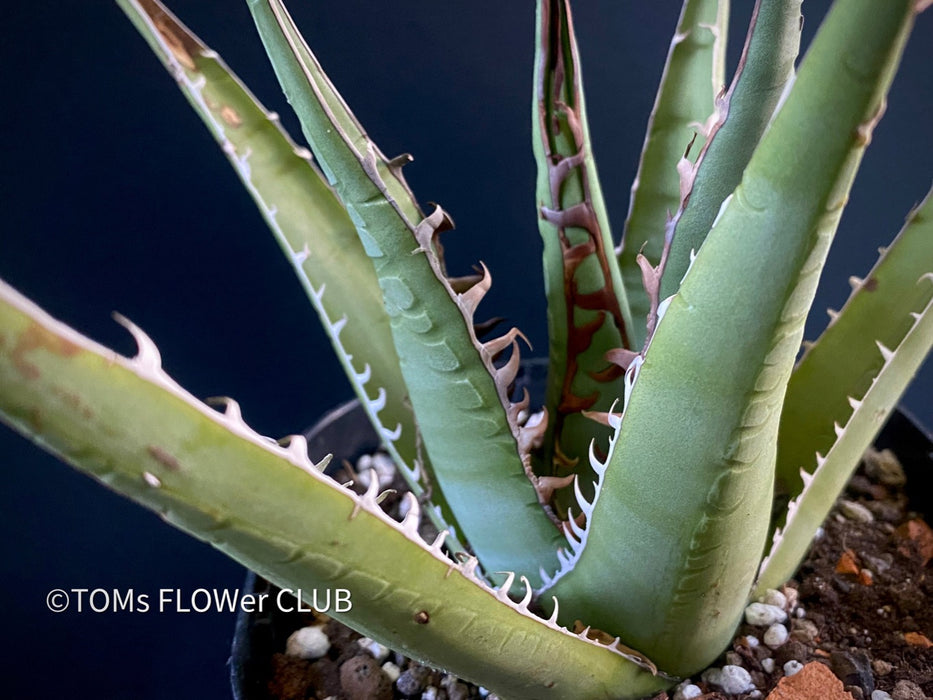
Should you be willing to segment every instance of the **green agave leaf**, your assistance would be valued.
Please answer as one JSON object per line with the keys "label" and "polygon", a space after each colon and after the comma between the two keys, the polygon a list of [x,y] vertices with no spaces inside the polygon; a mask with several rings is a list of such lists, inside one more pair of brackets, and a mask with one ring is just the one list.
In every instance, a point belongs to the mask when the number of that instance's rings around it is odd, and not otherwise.
{"label": "green agave leaf", "polygon": [[652,299],[645,288],[638,256],[642,254],[655,265],[660,261],[664,248],[668,222],[681,203],[681,181],[676,167],[688,149],[697,154],[705,141],[704,124],[714,112],[714,100],[724,83],[724,62],[729,0],[685,0],[665,65],[655,103],[650,117],[640,162],[632,189],[630,205],[618,258],[633,321],[631,332],[633,350],[641,350],[648,334],[646,322],[652,309]]}
{"label": "green agave leaf", "polygon": [[743,172],[784,93],[794,78],[794,63],[799,50],[802,17],[800,9],[803,0],[785,0],[765,2],[758,0],[755,6],[744,49],[734,78],[728,92],[716,98],[716,114],[706,141],[693,167],[688,161],[682,161],[682,192],[685,198],[674,218],[671,248],[662,275],[660,298],[666,298],[676,292],[689,266],[692,251],[699,250],[720,209],[722,203],[739,183]]}
{"label": "green agave leaf", "polygon": [[933,293],[922,277],[933,272],[933,193],[928,193],[923,202],[910,213],[903,229],[882,254],[877,263],[862,281],[852,277],[853,291],[842,311],[831,322],[816,342],[809,346],[795,369],[788,386],[781,421],[776,478],[778,491],[795,498],[803,488],[800,470],[812,469],[816,453],[825,454],[837,441],[834,423],[845,424],[852,413],[850,398],[862,396],[874,383],[886,360],[877,353],[877,342],[887,348],[897,348],[914,324],[910,314],[923,308]]}
{"label": "green agave leaf", "polygon": [[511,582],[499,589],[489,588],[476,577],[474,558],[458,564],[443,555],[441,537],[429,546],[418,536],[418,501],[411,495],[412,512],[399,524],[379,510],[375,488],[361,498],[320,472],[326,461],[310,463],[304,439],[296,435],[279,444],[254,432],[243,422],[236,402],[225,399],[225,412],[215,411],[188,394],[164,372],[156,345],[126,320],[140,347],[135,359],[122,358],[58,322],[0,280],[0,419],[53,454],[157,513],[174,526],[211,544],[279,585],[304,591],[310,605],[313,590],[347,589],[352,609],[331,614],[380,642],[514,698],[639,698],[670,683],[652,674],[650,664],[619,645],[603,645],[529,614],[530,593],[518,604],[505,595]]}
{"label": "green agave leaf", "polygon": [[[294,269],[303,288],[316,311],[361,402],[414,493],[420,496],[424,491],[421,471],[432,473],[421,448],[413,414],[405,399],[407,391],[392,341],[389,318],[382,304],[382,295],[372,265],[340,200],[315,166],[307,149],[296,146],[279,124],[278,116],[267,111],[222,60],[157,0],[117,0],[119,4],[171,74],[198,115],[217,140]],[[434,508],[428,512],[439,529],[458,528],[439,487],[431,489],[431,501],[443,511],[443,518]],[[459,551],[463,549],[453,536],[446,543]]]}
{"label": "green agave leaf", "polygon": [[[773,548],[763,563],[756,588],[759,593],[779,585],[790,577],[806,553],[815,533],[825,518],[865,450],[897,403],[908,381],[930,351],[933,340],[933,301],[929,301],[921,312],[912,314],[914,324],[895,351],[878,344],[878,352],[884,362],[871,387],[860,400],[851,400],[852,414],[844,427],[837,427],[837,439],[825,456],[817,455],[815,471],[805,478],[802,493],[790,504],[784,528],[776,534]],[[933,288],[933,275],[929,274],[919,283],[928,288]]]}
{"label": "green agave leaf", "polygon": [[[559,532],[541,507],[532,477],[528,452],[543,430],[544,424],[519,426],[518,418],[528,402],[511,403],[507,393],[519,365],[518,330],[482,344],[476,339],[472,314],[492,282],[486,268],[471,287],[458,289],[445,277],[437,234],[453,226],[448,216],[438,207],[425,218],[400,173],[405,158],[388,160],[366,135],[327,78],[278,0],[250,0],[249,6],[280,81],[301,122],[307,140],[355,224],[364,247],[373,262],[390,319],[393,338],[408,391],[437,480],[466,537],[488,574],[502,581],[503,571],[516,571],[539,583],[541,570],[554,571],[558,565]],[[504,366],[495,365],[495,359],[508,350],[512,352]],[[490,493],[489,484],[495,482],[498,487]]]}
{"label": "green agave leaf", "polygon": [[[622,370],[605,359],[609,350],[632,347],[627,330],[632,322],[613,250],[611,233],[590,143],[578,55],[568,0],[539,0],[537,8],[538,29],[533,110],[533,144],[538,168],[537,201],[539,227],[544,244],[544,270],[550,343],[547,397],[548,427],[540,455],[540,473],[561,476],[577,472],[588,478],[587,452],[594,434],[607,440],[608,430],[599,435],[598,426],[583,415],[582,411],[608,411],[620,391]],[[559,510],[563,513],[569,500],[562,501]]]}
{"label": "green agave leaf", "polygon": [[783,531],[776,534],[774,548],[762,568],[757,588],[775,587],[791,576],[843,487],[933,345],[933,192],[908,216],[907,223],[864,280],[854,280],[854,290],[843,309],[799,362],[789,383],[780,423],[777,464],[778,489],[793,498]]}
{"label": "green agave leaf", "polygon": [[581,503],[588,525],[575,531],[574,568],[560,576],[552,589],[561,602],[561,614],[621,635],[627,643],[642,649],[666,672],[685,676],[709,664],[731,637],[751,588],[767,534],[780,410],[818,278],[859,160],[880,112],[917,8],[910,0],[878,4],[869,0],[840,0],[826,19],[802,66],[793,90],[751,159],[742,180],[700,250],[679,291],[668,304],[641,362],[636,360],[628,371],[633,383],[606,465],[593,460],[601,485],[594,503]]}

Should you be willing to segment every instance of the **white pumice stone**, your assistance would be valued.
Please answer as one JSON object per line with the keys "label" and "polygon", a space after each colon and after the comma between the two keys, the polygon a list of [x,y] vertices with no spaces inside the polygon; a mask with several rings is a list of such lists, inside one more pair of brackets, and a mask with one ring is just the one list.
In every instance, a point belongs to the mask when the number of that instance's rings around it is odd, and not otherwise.
{"label": "white pumice stone", "polygon": [[783,592],[773,589],[768,589],[760,599],[760,602],[765,604],[770,605],[786,610],[788,609],[788,600]]}
{"label": "white pumice stone", "polygon": [[396,465],[389,455],[380,452],[373,456],[373,467],[379,476],[380,487],[386,488],[391,485],[395,477],[397,470]]}
{"label": "white pumice stone", "polygon": [[383,663],[381,667],[383,671],[389,679],[393,683],[398,679],[401,674],[401,669],[395,664],[388,661]]}
{"label": "white pumice stone", "polygon": [[793,659],[786,662],[783,666],[784,676],[792,676],[799,672],[804,667],[802,663],[797,660]]}
{"label": "white pumice stone", "polygon": [[760,641],[757,636],[753,635],[746,635],[745,640],[748,647],[753,649],[758,647],[760,645]]}
{"label": "white pumice stone", "polygon": [[857,522],[866,523],[870,523],[874,521],[874,515],[867,507],[860,503],[843,499],[839,500],[839,510],[849,519]]}
{"label": "white pumice stone", "polygon": [[364,478],[363,474],[372,470],[373,468],[373,454],[364,454],[358,458],[354,468],[357,474],[359,483],[363,484],[365,479],[365,485],[369,485],[369,473]]}
{"label": "white pumice stone", "polygon": [[888,692],[881,690],[875,690],[871,692],[870,700],[892,700],[892,696]]}
{"label": "white pumice stone", "polygon": [[767,646],[773,649],[777,648],[784,644],[788,639],[789,635],[788,629],[783,624],[775,623],[768,628],[764,635],[764,641]]}
{"label": "white pumice stone", "polygon": [[377,662],[383,662],[388,658],[390,651],[387,647],[367,637],[363,637],[357,640],[357,644],[363,649],[369,652]]}
{"label": "white pumice stone", "polygon": [[290,635],[286,642],[286,655],[306,659],[317,659],[323,657],[328,651],[331,644],[321,625],[301,628]]}
{"label": "white pumice stone", "polygon": [[407,498],[403,498],[398,504],[398,514],[401,519],[403,519],[407,516],[411,509],[411,501]]}
{"label": "white pumice stone", "polygon": [[702,690],[696,685],[689,682],[684,682],[677,686],[673,696],[673,700],[689,700],[702,695]]}
{"label": "white pumice stone", "polygon": [[773,624],[783,622],[787,619],[787,614],[782,608],[772,605],[756,602],[747,606],[745,610],[745,619],[747,623],[754,626],[767,627]]}
{"label": "white pumice stone", "polygon": [[776,661],[772,657],[768,657],[761,660],[760,664],[764,672],[770,674],[774,671]]}
{"label": "white pumice stone", "polygon": [[712,681],[717,685],[726,693],[735,694],[747,692],[755,688],[751,680],[751,676],[747,670],[737,665],[725,665],[722,669],[717,681]]}
{"label": "white pumice stone", "polygon": [[366,454],[359,458],[356,465],[356,470],[358,478],[358,482],[364,487],[368,487],[371,481],[373,474],[375,474],[380,488],[383,489],[389,487],[393,482],[396,472],[396,468],[394,463],[389,456],[382,453],[378,453],[373,455]]}
{"label": "white pumice stone", "polygon": [[372,468],[361,469],[358,464],[357,469],[356,482],[365,488],[369,487],[372,477],[375,472]]}
{"label": "white pumice stone", "polygon": [[438,694],[438,688],[434,686],[429,686],[422,692],[421,699],[424,700],[437,700]]}

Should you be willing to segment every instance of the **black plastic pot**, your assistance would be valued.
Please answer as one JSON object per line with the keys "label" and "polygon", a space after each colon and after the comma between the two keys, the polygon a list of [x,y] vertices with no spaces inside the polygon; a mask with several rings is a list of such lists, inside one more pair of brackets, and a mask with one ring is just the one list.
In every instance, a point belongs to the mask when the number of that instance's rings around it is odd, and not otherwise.
{"label": "black plastic pot", "polygon": [[[271,610],[252,615],[238,614],[230,659],[233,700],[268,700],[267,687],[270,671],[270,660],[273,654],[284,650],[287,637],[305,623],[299,613],[284,613],[271,606]],[[310,453],[315,459],[328,452],[335,454],[332,464],[340,464],[343,459],[351,461],[378,448],[379,441],[358,401],[351,401],[330,412],[306,433]],[[923,485],[933,471],[933,437],[908,413],[898,410],[892,415],[874,443],[878,449],[890,448],[897,454],[907,473],[908,484]],[[533,361],[524,366],[525,371],[516,383],[517,390],[528,387],[533,399],[540,399],[546,367],[543,362]],[[933,491],[922,487],[913,489],[910,498],[912,507],[921,512],[933,513]],[[273,585],[249,572],[244,587],[244,593],[269,593],[271,600],[277,591]]]}

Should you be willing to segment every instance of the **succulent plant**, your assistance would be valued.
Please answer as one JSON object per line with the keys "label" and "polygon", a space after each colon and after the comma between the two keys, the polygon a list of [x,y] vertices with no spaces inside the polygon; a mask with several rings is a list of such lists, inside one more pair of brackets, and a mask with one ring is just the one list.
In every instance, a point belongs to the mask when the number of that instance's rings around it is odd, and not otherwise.
{"label": "succulent plant", "polygon": [[[440,237],[454,222],[440,206],[421,208],[402,175],[409,156],[385,158],[336,92],[279,0],[248,0],[259,32],[311,150],[296,145],[218,57],[155,0],[118,0],[221,145],[298,276],[365,409],[410,487],[408,515],[398,524],[380,511],[377,481],[363,497],[326,476],[297,436],[273,442],[248,428],[232,398],[205,405],[165,374],[154,342],[122,316],[140,349],[133,359],[120,357],[55,320],[6,284],[0,286],[0,416],[44,447],[277,583],[307,590],[340,586],[354,593],[344,621],[379,641],[512,697],[641,697],[705,667],[726,647],[748,599],[789,579],[857,461],[933,345],[933,199],[928,195],[817,341],[797,360],[806,320],[826,253],[916,15],[928,2],[838,0],[795,75],[801,20],[799,0],[758,2],[735,77],[723,88],[726,0],[685,2],[664,69],[621,240],[611,232],[591,148],[569,1],[538,0],[532,116],[549,331],[548,388],[542,408],[511,391],[526,338],[515,328],[500,332],[477,316],[493,278],[484,264],[468,277],[448,276]],[[421,517],[431,518],[443,535],[426,543],[417,532]],[[790,502],[772,519],[773,502]]]}

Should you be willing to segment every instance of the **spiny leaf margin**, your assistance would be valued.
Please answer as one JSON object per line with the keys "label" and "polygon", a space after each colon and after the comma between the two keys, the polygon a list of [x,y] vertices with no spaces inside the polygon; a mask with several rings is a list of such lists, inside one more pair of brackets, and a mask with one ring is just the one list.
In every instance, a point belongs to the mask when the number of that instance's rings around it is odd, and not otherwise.
{"label": "spiny leaf margin", "polygon": [[[227,399],[221,414],[191,396],[164,372],[156,345],[132,324],[125,322],[140,346],[135,359],[123,358],[58,322],[0,279],[0,415],[3,421],[58,457],[157,513],[178,528],[211,544],[280,586],[307,591],[340,587],[351,591],[352,611],[331,614],[380,642],[514,698],[638,698],[670,683],[652,673],[650,663],[615,643],[607,646],[529,613],[530,590],[518,604],[508,598],[512,575],[496,590],[477,577],[475,558],[457,564],[442,553],[443,535],[429,545],[419,538],[417,500],[401,524],[392,520],[377,507],[376,479],[367,495],[359,496],[321,473],[324,463],[311,464],[303,437],[293,435],[280,443],[258,435],[243,422],[237,403]],[[498,648],[493,663],[487,653],[490,643]]]}
{"label": "spiny leaf margin", "polygon": [[[376,276],[346,210],[313,162],[309,150],[296,145],[282,127],[278,115],[268,111],[216,54],[157,0],[116,0],[172,76],[191,105],[218,142],[296,274],[323,327],[363,407],[413,493],[420,497],[431,483],[431,518],[439,529],[459,530],[439,487],[426,480],[432,468],[422,451],[412,409],[405,401],[406,391]],[[447,546],[463,551],[455,535],[447,539]]]}
{"label": "spiny leaf margin", "polygon": [[[842,0],[835,5],[817,35],[787,101],[756,150],[735,193],[730,197],[675,296],[671,297],[644,354],[588,528],[587,545],[574,569],[551,589],[565,604],[561,614],[598,624],[647,652],[667,672],[685,676],[708,665],[731,637],[752,586],[767,534],[775,456],[780,409],[825,257],[860,159],[878,118],[917,8],[908,0],[884,4],[884,14],[870,0]],[[825,84],[838,84],[839,92],[826,93]],[[641,575],[646,567],[655,573],[650,579]],[[611,575],[604,562],[614,562]]]}

